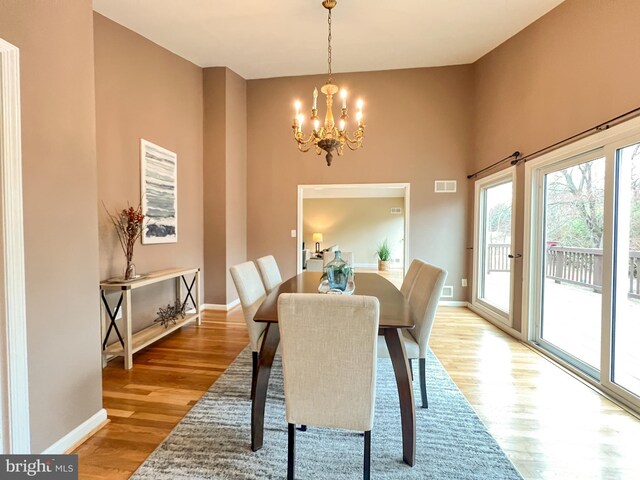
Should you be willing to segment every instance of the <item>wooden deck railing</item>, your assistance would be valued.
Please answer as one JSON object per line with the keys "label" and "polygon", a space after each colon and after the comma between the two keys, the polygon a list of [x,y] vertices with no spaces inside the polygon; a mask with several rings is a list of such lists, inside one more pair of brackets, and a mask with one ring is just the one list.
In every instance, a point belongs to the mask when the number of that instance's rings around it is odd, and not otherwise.
{"label": "wooden deck railing", "polygon": [[[552,279],[559,283],[568,283],[588,287],[600,293],[602,289],[601,281],[602,277],[603,254],[601,249],[552,246],[547,249],[546,278]],[[487,273],[509,271],[510,261],[508,257],[511,248],[510,244],[489,244],[487,255]],[[628,284],[628,295],[632,298],[640,299],[640,251],[631,251],[629,255]]]}

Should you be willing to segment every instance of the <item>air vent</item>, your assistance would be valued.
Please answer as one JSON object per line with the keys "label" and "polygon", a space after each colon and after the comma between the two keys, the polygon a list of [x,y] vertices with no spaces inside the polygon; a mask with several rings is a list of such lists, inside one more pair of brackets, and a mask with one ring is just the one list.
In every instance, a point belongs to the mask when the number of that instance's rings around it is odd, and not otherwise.
{"label": "air vent", "polygon": [[452,298],[453,296],[453,286],[443,286],[442,291],[441,298]]}
{"label": "air vent", "polygon": [[393,214],[401,214],[402,212],[402,208],[400,207],[391,207],[390,209],[390,213]]}
{"label": "air vent", "polygon": [[435,180],[435,193],[455,193],[457,190],[457,180]]}

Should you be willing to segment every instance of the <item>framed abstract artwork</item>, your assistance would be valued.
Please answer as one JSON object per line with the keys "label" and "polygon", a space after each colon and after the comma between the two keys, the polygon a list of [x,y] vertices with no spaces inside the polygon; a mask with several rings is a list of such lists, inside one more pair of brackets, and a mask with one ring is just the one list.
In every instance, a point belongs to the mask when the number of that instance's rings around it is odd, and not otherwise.
{"label": "framed abstract artwork", "polygon": [[177,183],[177,154],[141,138],[141,179],[142,207],[146,222],[145,228],[142,237],[142,244],[176,243],[178,236]]}

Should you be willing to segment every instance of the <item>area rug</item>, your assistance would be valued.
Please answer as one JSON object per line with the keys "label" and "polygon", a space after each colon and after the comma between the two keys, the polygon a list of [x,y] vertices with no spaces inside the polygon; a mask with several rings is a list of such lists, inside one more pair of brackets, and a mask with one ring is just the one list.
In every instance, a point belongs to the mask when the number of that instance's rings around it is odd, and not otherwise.
{"label": "area rug", "polygon": [[[281,364],[277,356],[272,372],[265,416],[264,448],[256,453],[250,450],[250,416],[249,381],[251,374],[251,352],[246,348],[186,416],[134,474],[131,478],[141,480],[208,479],[257,479],[287,478],[287,424],[285,418]],[[429,409],[416,408],[417,444],[416,465],[412,468],[403,463],[399,404],[392,366],[388,359],[379,359],[377,374],[377,389],[374,427],[372,433],[372,479],[465,479],[500,480],[521,479],[520,475],[487,430],[434,355],[430,353],[427,359]],[[359,433],[310,427],[307,432],[298,432],[296,440],[296,479],[362,479],[363,436]],[[420,398],[418,378],[414,383],[416,400]]]}

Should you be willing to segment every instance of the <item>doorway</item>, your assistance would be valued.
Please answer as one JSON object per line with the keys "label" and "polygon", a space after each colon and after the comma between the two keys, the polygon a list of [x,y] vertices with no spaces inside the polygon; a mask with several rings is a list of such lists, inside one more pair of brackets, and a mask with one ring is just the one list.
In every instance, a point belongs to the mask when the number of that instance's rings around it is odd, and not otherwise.
{"label": "doorway", "polygon": [[544,155],[525,166],[525,183],[527,190],[525,253],[527,258],[523,294],[527,294],[523,312],[527,323],[524,329],[528,341],[534,346],[554,358],[579,376],[637,411],[640,407],[640,357],[638,353],[640,306],[640,163],[640,119],[635,118]]}
{"label": "doorway", "polygon": [[0,278],[0,447],[2,453],[30,453],[28,379],[27,356],[23,223],[21,158],[20,107],[20,82],[19,49],[0,38],[0,166],[2,173],[0,185],[0,204],[2,219],[0,223],[0,264],[2,271]]}
{"label": "doorway", "polygon": [[355,268],[377,269],[376,249],[386,240],[391,252],[390,266],[403,277],[409,255],[408,235],[409,230],[410,183],[392,183],[390,184],[346,184],[298,185],[297,253],[297,273],[302,272],[306,268],[307,257],[316,255],[316,246],[320,251],[317,255],[322,256],[321,251],[336,245],[344,252],[349,252]]}
{"label": "doorway", "polygon": [[[602,252],[603,232],[602,215],[604,208],[605,157],[601,148],[550,166],[540,172],[540,206],[542,235],[544,246],[540,265],[544,266],[544,275],[540,287],[540,316],[536,325],[536,340],[543,348],[564,359],[592,377],[597,378],[600,367],[601,321],[602,306],[603,260]],[[562,308],[571,304],[574,308]]]}

